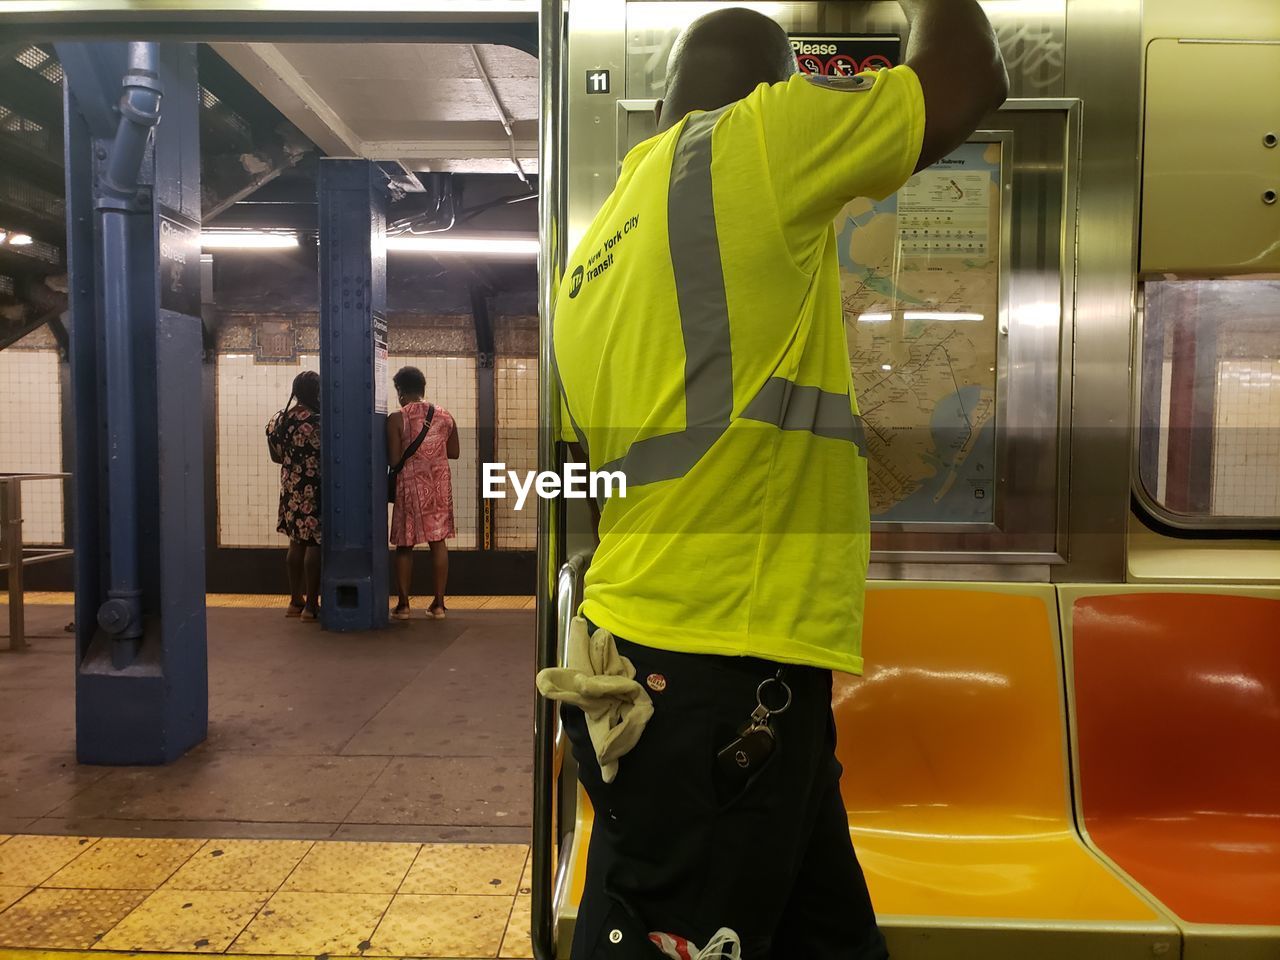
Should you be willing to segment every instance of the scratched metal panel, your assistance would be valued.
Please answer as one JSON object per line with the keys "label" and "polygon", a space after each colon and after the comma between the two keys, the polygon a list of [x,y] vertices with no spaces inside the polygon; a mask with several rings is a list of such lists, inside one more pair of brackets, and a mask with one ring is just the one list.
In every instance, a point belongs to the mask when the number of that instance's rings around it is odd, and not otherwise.
{"label": "scratched metal panel", "polygon": [[[982,4],[997,34],[1009,71],[1012,97],[1059,97],[1064,91],[1066,0],[990,0]],[[679,31],[694,18],[723,4],[674,0],[639,0],[627,4],[627,67],[625,97],[632,98],[658,98],[664,93],[668,53]],[[905,19],[897,3],[880,1],[867,3],[742,3],[778,20],[789,32],[820,33],[908,33]]]}

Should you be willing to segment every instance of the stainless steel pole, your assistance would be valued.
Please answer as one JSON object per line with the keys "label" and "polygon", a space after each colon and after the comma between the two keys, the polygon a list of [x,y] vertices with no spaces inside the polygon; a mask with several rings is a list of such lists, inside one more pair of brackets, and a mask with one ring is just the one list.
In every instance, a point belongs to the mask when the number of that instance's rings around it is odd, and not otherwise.
{"label": "stainless steel pole", "polygon": [[[552,360],[552,320],[557,279],[561,270],[561,129],[562,121],[561,80],[564,28],[562,0],[542,0],[539,19],[540,47],[539,235],[540,239],[539,276],[539,408],[538,449],[540,470],[559,470],[557,448],[559,396]],[[554,703],[537,695],[534,725],[533,869],[531,936],[535,960],[551,960],[555,956],[552,875],[554,850]],[[538,509],[536,605],[536,668],[551,665],[556,655],[556,576],[564,553],[560,501],[540,498]]]}

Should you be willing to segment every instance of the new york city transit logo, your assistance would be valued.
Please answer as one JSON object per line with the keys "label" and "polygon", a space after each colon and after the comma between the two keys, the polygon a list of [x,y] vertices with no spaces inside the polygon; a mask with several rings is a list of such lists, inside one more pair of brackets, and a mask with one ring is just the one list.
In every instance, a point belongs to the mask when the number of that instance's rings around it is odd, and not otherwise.
{"label": "new york city transit logo", "polygon": [[580,292],[582,288],[584,280],[584,267],[580,265],[572,272],[571,281],[570,299],[576,298]]}

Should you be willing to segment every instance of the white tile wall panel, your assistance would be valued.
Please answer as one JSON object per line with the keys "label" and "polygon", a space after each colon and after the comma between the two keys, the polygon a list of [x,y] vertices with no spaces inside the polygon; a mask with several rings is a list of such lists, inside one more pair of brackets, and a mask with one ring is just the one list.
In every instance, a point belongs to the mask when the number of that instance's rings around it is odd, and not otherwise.
{"label": "white tile wall panel", "polygon": [[1280,517],[1280,422],[1280,359],[1259,358],[1221,361],[1218,366],[1217,395],[1215,404],[1213,514],[1261,517]]}
{"label": "white tile wall panel", "polygon": [[[0,472],[59,472],[63,470],[62,447],[62,411],[58,351],[47,349],[24,349],[20,342],[0,351]],[[64,541],[63,480],[27,482],[23,484],[23,538],[26,543],[38,545],[61,545]]]}
{"label": "white tile wall panel", "polygon": [[[537,360],[533,358],[498,358],[495,371],[496,427],[496,460],[505,463],[508,470],[523,472],[537,470],[537,425],[538,379]],[[494,527],[494,546],[499,549],[532,550],[536,548],[536,527],[537,505],[532,497],[526,502],[523,510],[516,511],[514,497],[495,501],[492,512]]]}
{"label": "white tile wall panel", "polygon": [[[266,423],[287,401],[293,378],[304,369],[319,370],[319,358],[314,355],[300,355],[297,364],[256,363],[251,355],[228,353],[217,357],[217,473],[219,545],[226,547],[282,547],[287,539],[276,531],[279,491],[279,467],[269,461],[264,432]],[[457,536],[449,545],[463,550],[476,548],[478,475],[476,421],[475,362],[473,358],[390,355],[388,366],[388,396],[393,410],[395,393],[389,380],[401,366],[418,366],[427,378],[427,399],[449,410],[458,424],[461,459],[451,462]]]}

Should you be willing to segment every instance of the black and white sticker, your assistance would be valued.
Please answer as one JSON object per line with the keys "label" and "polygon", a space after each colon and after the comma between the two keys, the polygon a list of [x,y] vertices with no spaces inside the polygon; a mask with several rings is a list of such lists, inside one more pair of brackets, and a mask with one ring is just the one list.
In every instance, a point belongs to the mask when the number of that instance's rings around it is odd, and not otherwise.
{"label": "black and white sticker", "polygon": [[814,85],[842,92],[864,92],[870,89],[875,83],[874,77],[866,74],[855,76],[834,76],[806,75],[806,79]]}

